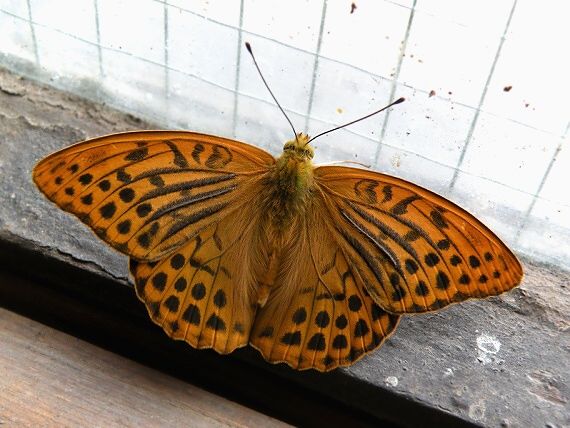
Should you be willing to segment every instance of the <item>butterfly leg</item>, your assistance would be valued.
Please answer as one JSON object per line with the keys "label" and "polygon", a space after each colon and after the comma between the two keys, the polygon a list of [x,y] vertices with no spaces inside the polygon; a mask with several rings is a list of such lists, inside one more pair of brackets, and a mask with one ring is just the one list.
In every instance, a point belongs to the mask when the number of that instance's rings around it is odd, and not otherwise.
{"label": "butterfly leg", "polygon": [[262,280],[259,284],[258,293],[257,303],[259,307],[263,307],[267,301],[275,281],[279,264],[278,262],[279,260],[277,249],[276,247],[272,247],[269,252],[268,267],[267,271]]}

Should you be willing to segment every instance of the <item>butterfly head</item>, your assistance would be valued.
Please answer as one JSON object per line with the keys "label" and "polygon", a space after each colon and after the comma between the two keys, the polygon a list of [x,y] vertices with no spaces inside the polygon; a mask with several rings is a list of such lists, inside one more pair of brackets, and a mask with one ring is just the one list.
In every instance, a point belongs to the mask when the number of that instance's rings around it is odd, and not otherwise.
{"label": "butterfly head", "polygon": [[308,135],[301,132],[302,133],[297,134],[296,139],[287,141],[284,145],[283,150],[283,155],[287,157],[293,157],[299,160],[311,160],[314,156],[314,151],[313,147],[308,144],[310,139]]}

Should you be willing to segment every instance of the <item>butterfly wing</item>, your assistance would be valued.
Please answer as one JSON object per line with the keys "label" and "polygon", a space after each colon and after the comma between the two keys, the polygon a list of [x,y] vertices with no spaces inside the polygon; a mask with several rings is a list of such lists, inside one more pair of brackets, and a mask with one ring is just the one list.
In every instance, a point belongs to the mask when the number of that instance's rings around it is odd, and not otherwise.
{"label": "butterfly wing", "polygon": [[255,147],[223,138],[182,131],[143,131],[115,134],[82,142],[53,154],[38,163],[33,172],[34,181],[45,195],[63,209],[74,214],[90,227],[98,236],[116,249],[139,260],[153,261],[163,258],[196,236],[198,232],[236,209],[235,201],[248,192],[275,161],[269,153]]}
{"label": "butterfly wing", "polygon": [[196,348],[212,348],[220,353],[228,353],[239,347],[247,345],[255,309],[253,302],[257,276],[262,268],[259,254],[262,249],[256,242],[260,212],[249,197],[236,202],[240,211],[240,215],[227,216],[202,230],[193,238],[166,258],[156,262],[138,262],[131,258],[130,267],[134,279],[137,295],[145,304],[152,320],[163,328],[172,339],[184,340]]}
{"label": "butterfly wing", "polygon": [[260,270],[256,252],[260,249],[254,242],[258,215],[254,191],[275,160],[271,155],[252,146],[226,139],[189,132],[145,131],[110,135],[77,144],[54,154],[41,161],[34,170],[34,181],[50,200],[77,216],[113,247],[130,256],[130,268],[138,297],[144,302],[151,317],[172,338],[186,341],[196,348],[212,348],[221,353],[227,353],[247,343],[254,313],[250,298],[254,285],[255,269]]}
{"label": "butterfly wing", "polygon": [[[282,268],[266,305],[258,310],[250,338],[250,345],[259,350],[265,359],[273,363],[284,362],[296,369],[302,370],[312,368],[322,371],[328,371],[340,366],[348,366],[378,347],[396,328],[399,317],[386,312],[372,300],[367,291],[356,279],[352,261],[347,258],[328,231],[327,218],[323,214],[324,206],[317,200],[315,205],[308,208],[304,220],[293,234],[292,245],[283,247],[281,264]],[[292,287],[296,290],[288,302],[283,302],[280,287]]]}
{"label": "butterfly wing", "polygon": [[522,267],[516,257],[498,237],[473,216],[453,203],[421,187],[397,178],[378,173],[351,168],[328,166],[315,168],[315,179],[328,211],[334,219],[332,233],[348,258],[353,261],[357,277],[378,304],[391,313],[427,312],[470,298],[496,295],[513,288],[521,282],[523,275]]}

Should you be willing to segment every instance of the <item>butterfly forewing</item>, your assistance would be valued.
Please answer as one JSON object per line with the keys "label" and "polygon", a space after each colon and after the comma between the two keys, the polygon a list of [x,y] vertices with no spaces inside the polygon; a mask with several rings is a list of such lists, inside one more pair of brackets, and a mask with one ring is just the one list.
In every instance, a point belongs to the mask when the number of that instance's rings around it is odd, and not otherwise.
{"label": "butterfly forewing", "polygon": [[[298,240],[283,256],[283,265],[294,263],[302,272],[301,283],[292,285],[287,282],[293,272],[285,269],[280,274],[270,299],[279,295],[279,287],[294,286],[296,291],[290,302],[285,305],[286,310],[279,310],[269,300],[265,307],[259,309],[249,342],[270,362],[284,362],[297,369],[315,368],[320,371],[328,371],[340,366],[350,365],[379,346],[397,326],[398,316],[389,314],[373,301],[364,287],[357,282],[352,267],[353,263],[348,260],[338,245],[327,232],[321,204],[308,209],[306,220],[297,234]],[[304,256],[299,261],[298,253]]]}
{"label": "butterfly forewing", "polygon": [[49,156],[38,164],[34,171],[34,181],[47,197],[64,209],[76,215],[94,230],[97,235],[118,250],[140,260],[157,260],[167,255],[196,235],[198,231],[233,211],[232,201],[249,191],[256,181],[274,162],[274,158],[265,151],[234,141],[190,132],[146,131],[110,135],[80,143]]}
{"label": "butterfly forewing", "polygon": [[370,294],[384,309],[393,313],[422,312],[433,310],[473,297],[483,297],[500,294],[519,284],[522,278],[522,268],[515,256],[492,232],[470,214],[449,201],[431,192],[403,180],[377,173],[342,167],[319,167],[314,172],[329,211],[335,220],[331,230],[346,255],[355,262],[354,269]]}

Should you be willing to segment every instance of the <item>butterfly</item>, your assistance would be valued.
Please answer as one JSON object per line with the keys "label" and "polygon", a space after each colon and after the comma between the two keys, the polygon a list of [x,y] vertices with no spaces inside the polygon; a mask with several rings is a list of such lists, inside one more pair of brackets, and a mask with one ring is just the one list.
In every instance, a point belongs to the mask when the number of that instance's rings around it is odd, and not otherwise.
{"label": "butterfly", "polygon": [[299,133],[284,145],[282,154],[277,158],[260,148],[230,139],[186,131],[138,131],[103,136],[70,146],[39,161],[33,172],[33,180],[46,197],[90,227],[100,239],[130,258],[129,265],[138,298],[144,303],[152,320],[170,337],[200,349],[210,348],[224,355],[249,344],[271,363],[283,362],[296,369],[327,371],[352,364],[379,346],[395,331],[401,315],[434,311],[468,299],[498,295],[520,284],[524,273],[518,259],[496,235],[473,216],[450,201],[413,183],[377,172],[343,166],[313,166],[314,149],[307,134]]}

